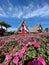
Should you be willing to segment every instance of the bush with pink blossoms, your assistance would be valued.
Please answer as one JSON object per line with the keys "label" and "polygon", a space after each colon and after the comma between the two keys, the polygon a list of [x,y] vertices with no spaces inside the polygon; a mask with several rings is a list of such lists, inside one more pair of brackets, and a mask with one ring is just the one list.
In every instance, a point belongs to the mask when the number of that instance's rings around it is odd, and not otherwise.
{"label": "bush with pink blossoms", "polygon": [[11,59],[11,54],[7,54],[5,58],[5,60],[7,60]]}
{"label": "bush with pink blossoms", "polygon": [[13,60],[13,63],[16,64],[18,63],[19,59],[16,55]]}
{"label": "bush with pink blossoms", "polygon": [[46,63],[44,59],[45,58],[38,56],[40,57],[38,57],[33,60],[28,62],[27,65],[46,65]]}
{"label": "bush with pink blossoms", "polygon": [[43,57],[39,56],[38,58],[37,56],[37,61],[41,63],[42,65],[46,65],[45,59]]}
{"label": "bush with pink blossoms", "polygon": [[[19,64],[19,65],[28,65],[33,63],[33,65],[49,65],[49,46],[48,46],[48,43],[49,43],[49,36],[43,34],[41,35],[41,34],[39,36],[34,34],[34,35],[33,34],[25,34],[25,35],[12,35],[12,36],[2,37],[2,38],[0,38],[1,42],[0,43],[2,43],[3,42],[3,45],[4,47],[3,48],[0,48],[0,63],[1,65],[7,64],[7,65],[15,65],[15,64],[18,65]],[[4,42],[6,42],[5,44]],[[23,43],[21,44],[21,43]],[[2,40],[1,39],[2,39]],[[6,39],[7,39],[7,40]],[[6,40],[6,41],[5,40]],[[7,40],[8,40],[8,41]],[[3,41],[4,41],[4,42]],[[37,60],[36,60],[37,59]],[[7,62],[7,63],[6,63]]]}

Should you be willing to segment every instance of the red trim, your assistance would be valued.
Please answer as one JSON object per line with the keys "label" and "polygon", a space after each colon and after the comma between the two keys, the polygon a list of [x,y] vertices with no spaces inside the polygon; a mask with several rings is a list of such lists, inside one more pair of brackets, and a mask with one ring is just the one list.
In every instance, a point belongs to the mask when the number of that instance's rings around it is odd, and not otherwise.
{"label": "red trim", "polygon": [[40,32],[41,31],[37,31],[36,34],[39,34]]}
{"label": "red trim", "polygon": [[27,32],[18,32],[18,34],[25,34],[29,32]]}
{"label": "red trim", "polygon": [[21,32],[18,32],[18,34],[26,34],[28,32],[25,32],[24,25],[23,23]]}

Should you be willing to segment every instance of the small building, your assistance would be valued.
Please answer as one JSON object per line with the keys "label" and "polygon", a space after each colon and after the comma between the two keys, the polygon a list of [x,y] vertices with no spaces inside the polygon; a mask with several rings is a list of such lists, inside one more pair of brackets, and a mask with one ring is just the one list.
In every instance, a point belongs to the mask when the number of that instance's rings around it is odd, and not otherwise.
{"label": "small building", "polygon": [[41,24],[38,24],[34,26],[29,29],[29,30],[31,33],[34,32],[40,32],[38,33],[42,32],[42,28]]}
{"label": "small building", "polygon": [[29,33],[29,30],[24,20],[23,20],[21,24],[20,24],[18,28],[15,32],[16,33],[22,34]]}

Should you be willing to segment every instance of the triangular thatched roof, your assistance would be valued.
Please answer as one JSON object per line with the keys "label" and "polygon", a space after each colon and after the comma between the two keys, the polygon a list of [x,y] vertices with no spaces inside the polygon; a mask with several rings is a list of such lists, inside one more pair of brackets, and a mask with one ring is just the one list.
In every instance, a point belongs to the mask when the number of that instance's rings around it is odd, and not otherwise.
{"label": "triangular thatched roof", "polygon": [[29,29],[30,32],[36,32],[39,28],[40,30],[40,27],[42,32],[42,28],[41,24],[38,24],[34,26]]}
{"label": "triangular thatched roof", "polygon": [[16,31],[14,32],[17,33],[18,33],[19,30],[24,23],[29,33],[29,30],[25,22],[25,21],[24,19],[18,27]]}

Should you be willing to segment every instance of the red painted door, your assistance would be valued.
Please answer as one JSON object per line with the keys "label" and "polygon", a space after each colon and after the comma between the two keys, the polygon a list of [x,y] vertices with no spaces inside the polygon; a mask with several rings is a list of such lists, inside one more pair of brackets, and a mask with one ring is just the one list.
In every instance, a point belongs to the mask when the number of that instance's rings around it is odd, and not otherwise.
{"label": "red painted door", "polygon": [[22,34],[26,33],[25,32],[24,29],[24,25],[22,25]]}

